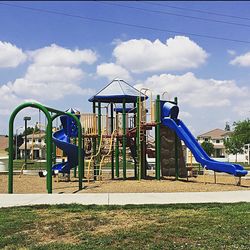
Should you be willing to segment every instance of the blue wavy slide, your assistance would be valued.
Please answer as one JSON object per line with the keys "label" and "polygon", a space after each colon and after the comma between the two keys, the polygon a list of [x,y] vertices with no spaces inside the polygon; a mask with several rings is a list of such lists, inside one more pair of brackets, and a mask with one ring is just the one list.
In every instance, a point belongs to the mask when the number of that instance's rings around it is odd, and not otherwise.
{"label": "blue wavy slide", "polygon": [[75,168],[78,164],[78,148],[77,146],[70,143],[70,137],[76,137],[77,133],[77,127],[71,117],[65,116],[61,116],[60,118],[62,125],[62,129],[54,133],[53,132],[52,138],[55,145],[66,153],[68,160],[69,161],[59,163],[54,165],[53,164],[52,170],[53,172],[57,171],[60,173],[70,173],[70,169]]}
{"label": "blue wavy slide", "polygon": [[173,119],[169,117],[164,117],[163,120],[163,125],[164,125],[174,130],[177,134],[180,139],[183,140],[187,147],[190,149],[194,156],[197,162],[198,162],[204,167],[206,167],[206,169],[211,170],[218,172],[223,172],[239,177],[247,175],[248,172],[240,165],[238,164],[233,164],[226,162],[219,162],[212,159],[206,153],[198,142],[185,125],[180,119]]}

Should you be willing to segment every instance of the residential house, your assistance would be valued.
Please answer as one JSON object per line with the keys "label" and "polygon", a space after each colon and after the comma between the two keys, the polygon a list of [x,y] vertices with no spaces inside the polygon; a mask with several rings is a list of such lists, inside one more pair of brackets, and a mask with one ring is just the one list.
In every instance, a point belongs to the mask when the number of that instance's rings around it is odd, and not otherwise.
{"label": "residential house", "polygon": [[6,135],[0,135],[0,157],[7,157],[8,155],[7,151],[6,150],[8,147],[8,136]]}
{"label": "residential house", "polygon": [[[46,149],[45,134],[43,131],[32,134],[28,135],[27,136],[27,155],[29,159],[45,159],[46,153]],[[20,147],[19,149],[20,151],[20,157],[23,158],[24,158],[25,154],[25,141],[24,142]],[[25,140],[25,137],[23,137],[24,139]]]}
{"label": "residential house", "polygon": [[[250,164],[250,144],[245,145],[243,154],[237,154],[237,156],[232,154],[227,154],[226,149],[224,144],[224,140],[228,140],[232,132],[233,131],[227,131],[220,129],[217,128],[197,136],[197,139],[200,144],[205,141],[208,142],[212,143],[214,146],[214,151],[211,156],[213,158],[217,158],[215,159],[219,161],[238,162],[242,162]],[[192,155],[190,150],[187,147],[186,155],[186,159],[187,163],[196,163],[194,156]]]}
{"label": "residential house", "polygon": [[215,158],[225,158],[226,152],[223,140],[225,139],[225,134],[229,135],[228,134],[229,131],[227,131],[220,129],[217,128],[205,133],[198,136],[197,138],[199,143],[208,142],[212,143],[214,146],[214,152],[211,156]]}
{"label": "residential house", "polygon": [[0,150],[6,150],[4,149],[8,148],[8,136],[6,135],[0,135]]}

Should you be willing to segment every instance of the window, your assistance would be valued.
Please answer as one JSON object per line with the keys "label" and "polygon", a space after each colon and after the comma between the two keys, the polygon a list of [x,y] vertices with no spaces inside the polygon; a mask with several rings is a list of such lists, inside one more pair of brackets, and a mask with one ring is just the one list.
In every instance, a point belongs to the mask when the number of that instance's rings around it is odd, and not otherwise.
{"label": "window", "polygon": [[216,143],[220,143],[220,140],[216,140]]}
{"label": "window", "polygon": [[208,138],[205,138],[205,141],[208,142]]}
{"label": "window", "polygon": [[38,139],[38,142],[41,143],[41,139]]}

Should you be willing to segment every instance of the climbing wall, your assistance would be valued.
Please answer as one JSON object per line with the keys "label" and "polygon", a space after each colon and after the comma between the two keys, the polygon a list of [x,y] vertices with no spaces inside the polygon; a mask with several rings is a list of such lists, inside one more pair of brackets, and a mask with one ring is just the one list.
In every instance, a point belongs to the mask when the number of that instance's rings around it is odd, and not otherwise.
{"label": "climbing wall", "polygon": [[[176,176],[175,169],[175,133],[169,128],[165,126],[161,125],[160,129],[161,145],[161,170],[162,176]],[[177,139],[178,145],[178,157],[179,173],[179,177],[183,178],[187,177],[187,170],[185,165],[183,152],[181,142],[181,140]]]}

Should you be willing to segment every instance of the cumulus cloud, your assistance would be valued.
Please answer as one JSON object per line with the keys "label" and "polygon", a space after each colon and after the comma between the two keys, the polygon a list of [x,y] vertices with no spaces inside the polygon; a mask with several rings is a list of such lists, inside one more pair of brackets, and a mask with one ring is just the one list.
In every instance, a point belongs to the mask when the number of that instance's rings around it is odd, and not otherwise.
{"label": "cumulus cloud", "polygon": [[165,71],[182,70],[187,69],[196,68],[203,64],[206,60],[208,56],[208,53],[196,43],[187,37],[183,36],[175,36],[174,38],[170,38],[164,43],[159,40],[152,41],[145,39],[134,39],[119,43],[115,48],[112,55],[116,58],[116,63],[124,67],[134,73]]}
{"label": "cumulus cloud", "polygon": [[238,56],[232,60],[230,62],[231,65],[236,65],[246,67],[250,67],[250,52],[249,52],[247,53],[246,53],[242,55]]}
{"label": "cumulus cloud", "polygon": [[96,72],[98,76],[101,76],[106,77],[110,80],[117,78],[125,80],[131,80],[131,77],[128,71],[119,65],[117,65],[113,63],[104,63],[99,65],[98,64]]}
{"label": "cumulus cloud", "polygon": [[78,65],[82,63],[93,64],[97,59],[97,53],[89,49],[79,50],[78,49],[72,50],[62,47],[59,46],[55,44],[52,44],[52,45],[29,52],[29,55],[34,62],[35,64],[51,66],[51,65],[64,66],[69,66]]}
{"label": "cumulus cloud", "polygon": [[228,49],[227,52],[229,55],[234,56],[236,55],[236,51]]}
{"label": "cumulus cloud", "polygon": [[89,88],[84,88],[80,85],[85,75],[85,73],[80,66],[82,63],[91,64],[96,61],[97,57],[95,52],[90,50],[71,50],[52,44],[53,45],[29,52],[31,63],[28,67],[24,76],[1,86],[0,91],[1,104],[0,109],[6,111],[3,113],[6,113],[20,102],[31,98],[43,102],[49,100],[56,100],[72,94],[85,95],[89,95],[93,94],[93,90]]}
{"label": "cumulus cloud", "polygon": [[0,101],[1,99],[0,106],[0,114],[3,115],[9,115],[11,111],[14,107],[20,103],[21,99],[15,95],[13,91],[12,90],[11,84],[10,82],[4,85],[0,86]]}
{"label": "cumulus cloud", "polygon": [[0,41],[0,68],[8,68],[8,67],[12,68],[16,67],[25,61],[27,57],[25,53],[19,48],[12,44],[8,42],[4,42]]}
{"label": "cumulus cloud", "polygon": [[139,89],[143,87],[154,89],[155,92],[161,93],[166,90],[172,97],[174,95],[179,97],[182,104],[187,104],[191,106],[196,108],[211,107],[220,107],[231,106],[233,98],[241,98],[249,96],[249,89],[246,87],[240,87],[232,80],[226,80],[204,79],[197,78],[193,73],[189,72],[183,75],[176,75],[168,74],[154,75],[148,78],[144,83],[140,83],[135,86]]}

